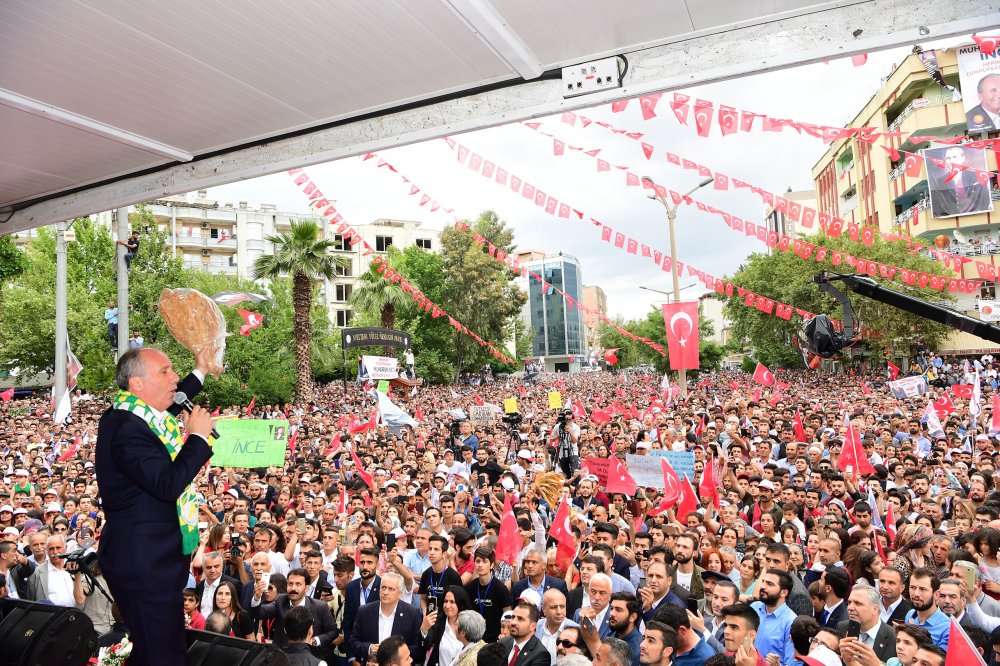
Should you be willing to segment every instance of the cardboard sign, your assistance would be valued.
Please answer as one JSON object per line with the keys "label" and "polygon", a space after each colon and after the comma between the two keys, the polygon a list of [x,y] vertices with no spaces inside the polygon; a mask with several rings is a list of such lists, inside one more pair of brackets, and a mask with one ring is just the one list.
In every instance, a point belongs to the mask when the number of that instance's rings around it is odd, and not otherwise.
{"label": "cardboard sign", "polygon": [[215,428],[221,437],[213,442],[213,455],[211,461],[213,465],[249,468],[283,466],[289,431],[289,422],[285,420],[273,420],[233,419],[215,421]]}
{"label": "cardboard sign", "polygon": [[378,382],[377,389],[378,391],[388,396],[390,385],[389,381],[385,380],[381,380]]}
{"label": "cardboard sign", "polygon": [[[683,480],[685,473],[693,484],[694,476],[694,464],[695,460],[694,453],[686,451],[680,452],[661,450],[654,450],[649,453],[654,457],[666,457],[669,463],[677,474],[678,478]],[[654,487],[662,487],[662,467],[658,467],[658,484]]]}
{"label": "cardboard sign", "polygon": [[[687,474],[689,479],[693,479],[694,452],[651,451],[651,456],[626,455],[625,465],[639,487],[650,487],[662,490],[664,486],[660,458],[665,456],[680,478]],[[598,477],[600,488],[606,487],[610,460],[605,458],[590,457],[583,460],[581,464],[592,474]]]}
{"label": "cardboard sign", "polygon": [[560,392],[556,391],[548,392],[548,405],[550,409],[561,409],[563,405]]}
{"label": "cardboard sign", "polygon": [[518,411],[518,407],[516,398],[508,398],[503,401],[504,410],[506,414],[514,413]]}
{"label": "cardboard sign", "polygon": [[473,424],[481,425],[493,422],[494,413],[492,407],[488,405],[474,405],[470,407],[469,412],[470,419]]}

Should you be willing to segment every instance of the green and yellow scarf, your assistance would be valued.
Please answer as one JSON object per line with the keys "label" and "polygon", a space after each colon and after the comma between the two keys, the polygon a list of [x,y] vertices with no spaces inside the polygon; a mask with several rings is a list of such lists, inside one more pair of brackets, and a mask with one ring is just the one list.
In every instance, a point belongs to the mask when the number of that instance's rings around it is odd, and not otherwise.
{"label": "green and yellow scarf", "polygon": [[[113,401],[113,408],[127,411],[143,419],[165,446],[172,460],[177,457],[183,444],[183,440],[177,419],[168,413],[158,419],[153,409],[142,400],[130,392],[119,391]],[[192,481],[185,489],[177,501],[177,509],[184,554],[191,554],[197,549],[200,541],[197,527],[198,509],[195,486]]]}

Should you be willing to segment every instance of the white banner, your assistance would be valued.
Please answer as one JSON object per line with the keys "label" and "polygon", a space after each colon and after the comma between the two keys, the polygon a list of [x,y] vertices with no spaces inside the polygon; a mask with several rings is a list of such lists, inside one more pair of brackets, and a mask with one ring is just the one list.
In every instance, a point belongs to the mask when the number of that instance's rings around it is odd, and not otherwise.
{"label": "white banner", "polygon": [[977,303],[981,321],[995,322],[1000,320],[1000,301],[989,299],[980,299]]}
{"label": "white banner", "polygon": [[362,379],[380,380],[393,379],[399,377],[398,364],[398,359],[390,357],[374,356],[366,356],[362,356],[364,373],[358,372]]}

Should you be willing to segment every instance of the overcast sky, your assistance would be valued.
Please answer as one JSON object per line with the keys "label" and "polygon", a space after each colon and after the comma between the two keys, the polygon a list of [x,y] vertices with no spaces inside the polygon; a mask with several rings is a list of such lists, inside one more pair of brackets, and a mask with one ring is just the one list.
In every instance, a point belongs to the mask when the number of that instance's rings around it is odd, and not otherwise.
{"label": "overcast sky", "polygon": [[[382,155],[439,202],[463,217],[474,218],[483,210],[492,209],[514,229],[518,248],[570,253],[581,261],[584,284],[603,287],[611,316],[642,317],[662,296],[639,289],[639,285],[669,291],[671,278],[647,260],[641,262],[600,240],[600,233],[589,221],[555,219],[523,198],[458,164],[452,151],[442,139],[386,151]],[[628,165],[673,189],[684,192],[698,183],[696,174],[665,163],[667,150],[691,158],[724,173],[774,191],[813,189],[811,169],[827,148],[820,140],[788,130],[782,133],[744,132],[722,138],[714,124],[710,138],[697,137],[692,119],[687,127],[678,124],[667,102],[673,95],[667,92],[657,108],[658,117],[644,122],[635,99],[624,112],[612,114],[607,104],[580,113],[643,133],[657,151],[647,162],[638,143],[595,126],[574,129],[552,117],[542,125],[574,145],[602,149],[601,155],[614,164]],[[659,204],[646,198],[640,188],[626,188],[621,172],[598,173],[593,159],[568,150],[564,157],[554,157],[551,141],[522,126],[512,125],[460,135],[457,139],[486,158],[558,198],[641,241],[666,251],[669,245],[665,212]],[[881,79],[910,52],[907,48],[870,54],[866,64],[857,68],[845,59],[692,88],[682,91],[708,100],[777,117],[837,126],[846,125],[878,89]],[[442,228],[451,222],[451,216],[419,207],[400,177],[355,157],[308,168],[309,173],[352,225],[383,217],[418,220],[428,227]],[[684,206],[677,214],[678,259],[719,277],[733,272],[750,253],[762,249],[761,243],[730,231],[718,217]],[[308,212],[305,200],[288,176],[283,173],[211,189],[208,196],[224,202],[274,203],[280,211]],[[701,200],[752,221],[759,221],[765,212],[760,200],[746,190],[717,192],[709,186],[698,193]],[[700,285],[684,291],[683,298],[693,298],[704,291]],[[935,46],[950,46],[958,42],[950,39]],[[683,276],[682,288],[695,280]]]}

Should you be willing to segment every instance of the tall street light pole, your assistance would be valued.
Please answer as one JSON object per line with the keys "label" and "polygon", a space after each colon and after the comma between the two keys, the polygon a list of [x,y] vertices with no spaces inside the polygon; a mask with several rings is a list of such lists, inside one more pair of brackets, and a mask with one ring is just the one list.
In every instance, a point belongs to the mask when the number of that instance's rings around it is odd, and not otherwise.
{"label": "tall street light pole", "polygon": [[[663,197],[655,193],[655,182],[649,176],[644,176],[642,180],[654,193],[649,195],[648,198],[659,201],[667,212],[670,249],[672,286],[674,302],[680,302],[680,293],[675,234],[675,219],[679,203],[671,206]],[[678,382],[680,386],[682,398],[687,396],[687,387],[686,370],[681,368],[678,372]],[[703,187],[714,182],[714,178],[706,178],[682,196],[686,197]]]}

